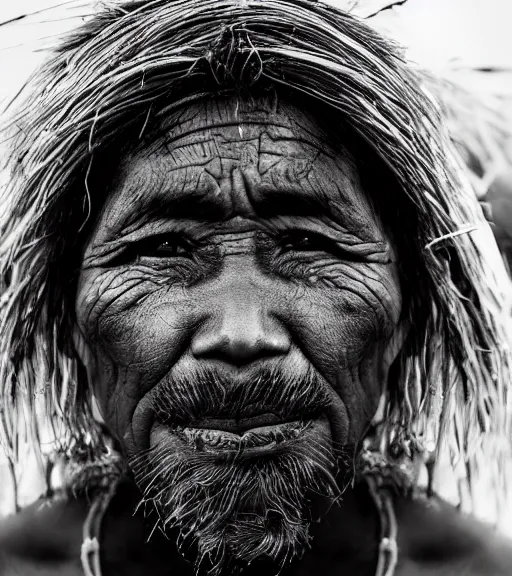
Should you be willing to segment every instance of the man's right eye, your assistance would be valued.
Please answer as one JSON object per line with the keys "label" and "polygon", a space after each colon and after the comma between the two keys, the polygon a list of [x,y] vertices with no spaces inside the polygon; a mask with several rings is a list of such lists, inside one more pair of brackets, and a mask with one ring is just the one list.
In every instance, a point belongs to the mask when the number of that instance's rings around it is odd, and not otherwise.
{"label": "man's right eye", "polygon": [[189,240],[178,234],[163,234],[140,241],[135,245],[133,251],[138,258],[186,258],[191,259],[194,246]]}

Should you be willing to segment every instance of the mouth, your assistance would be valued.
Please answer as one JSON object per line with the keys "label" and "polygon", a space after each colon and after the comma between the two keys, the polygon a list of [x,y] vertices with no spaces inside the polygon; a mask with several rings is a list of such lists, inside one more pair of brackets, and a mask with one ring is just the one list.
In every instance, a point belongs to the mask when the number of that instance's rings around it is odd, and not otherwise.
{"label": "mouth", "polygon": [[240,455],[244,454],[250,456],[278,453],[297,442],[301,442],[308,437],[317,438],[329,433],[329,427],[325,418],[321,416],[296,417],[288,420],[271,413],[265,413],[239,419],[229,418],[207,418],[193,421],[184,425],[171,424],[157,421],[153,426],[151,434],[151,444],[159,443],[186,446],[196,451],[220,455]]}
{"label": "mouth", "polygon": [[298,418],[294,418],[284,419],[273,413],[265,412],[266,413],[256,414],[248,417],[236,418],[206,418],[194,421],[187,424],[187,428],[198,429],[212,430],[226,432],[236,435],[242,436],[245,432],[266,427],[274,427],[282,425],[292,421],[298,421]]}
{"label": "mouth", "polygon": [[209,451],[225,451],[229,452],[254,449],[262,449],[269,451],[276,449],[281,445],[299,438],[311,425],[312,421],[294,421],[271,424],[257,425],[235,432],[223,428],[203,427],[178,427],[174,430],[186,443],[200,450]]}

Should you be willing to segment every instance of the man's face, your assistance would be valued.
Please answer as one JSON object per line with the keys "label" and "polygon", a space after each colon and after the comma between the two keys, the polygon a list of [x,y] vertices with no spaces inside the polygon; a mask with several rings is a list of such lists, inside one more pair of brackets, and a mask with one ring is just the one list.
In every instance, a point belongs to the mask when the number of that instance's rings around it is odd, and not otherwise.
{"label": "man's face", "polygon": [[217,552],[212,564],[221,565],[227,557],[245,561],[265,554],[280,561],[292,556],[307,542],[307,504],[313,491],[334,495],[349,458],[375,412],[389,365],[396,353],[394,338],[402,304],[392,246],[364,190],[351,154],[321,129],[313,116],[286,103],[246,102],[234,98],[193,104],[167,117],[159,135],[124,159],[85,249],[76,302],[80,352],[105,421],[120,441],[146,499],[155,502],[162,524],[179,527],[183,536],[197,540],[199,557]]}

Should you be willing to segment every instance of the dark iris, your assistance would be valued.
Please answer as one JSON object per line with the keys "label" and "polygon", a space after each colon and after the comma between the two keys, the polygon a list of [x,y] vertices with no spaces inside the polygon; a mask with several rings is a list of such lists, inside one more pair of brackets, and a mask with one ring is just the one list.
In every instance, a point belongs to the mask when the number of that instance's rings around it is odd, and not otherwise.
{"label": "dark iris", "polygon": [[281,240],[280,245],[282,252],[295,251],[326,251],[331,252],[336,249],[333,242],[321,235],[310,232],[298,231],[296,232],[287,233]]}
{"label": "dark iris", "polygon": [[189,241],[179,234],[162,234],[144,240],[138,243],[136,250],[138,257],[163,258],[171,258],[175,257],[192,258],[193,245]]}

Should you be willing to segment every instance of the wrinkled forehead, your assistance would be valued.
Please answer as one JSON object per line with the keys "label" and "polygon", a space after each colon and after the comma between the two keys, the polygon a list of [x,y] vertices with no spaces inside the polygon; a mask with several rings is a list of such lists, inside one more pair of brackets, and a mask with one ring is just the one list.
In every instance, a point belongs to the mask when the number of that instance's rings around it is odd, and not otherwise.
{"label": "wrinkled forehead", "polygon": [[140,140],[140,144],[122,159],[119,170],[103,213],[109,228],[123,228],[139,210],[164,214],[167,206],[173,217],[189,217],[224,220],[234,216],[271,216],[286,204],[288,210],[305,217],[322,215],[360,232],[380,227],[373,205],[361,185],[356,159],[346,144],[346,136],[328,126],[329,118],[325,111],[297,105],[273,95],[268,97],[246,98],[234,96],[205,99],[190,103],[168,113],[161,113],[154,127]]}
{"label": "wrinkled forehead", "polygon": [[[237,127],[243,124],[248,131],[253,126],[253,134],[266,130],[270,136],[297,138],[306,144],[324,150],[328,144],[339,153],[348,155],[341,139],[337,140],[333,132],[329,133],[328,126],[329,119],[327,110],[318,103],[307,102],[295,103],[272,92],[267,96],[252,97],[236,95],[207,98],[193,102],[167,114],[164,112],[159,114],[158,129],[145,140],[157,145],[164,139],[167,143],[178,142],[199,131],[214,130],[220,127]],[[239,131],[235,129],[232,134],[240,136]]]}

